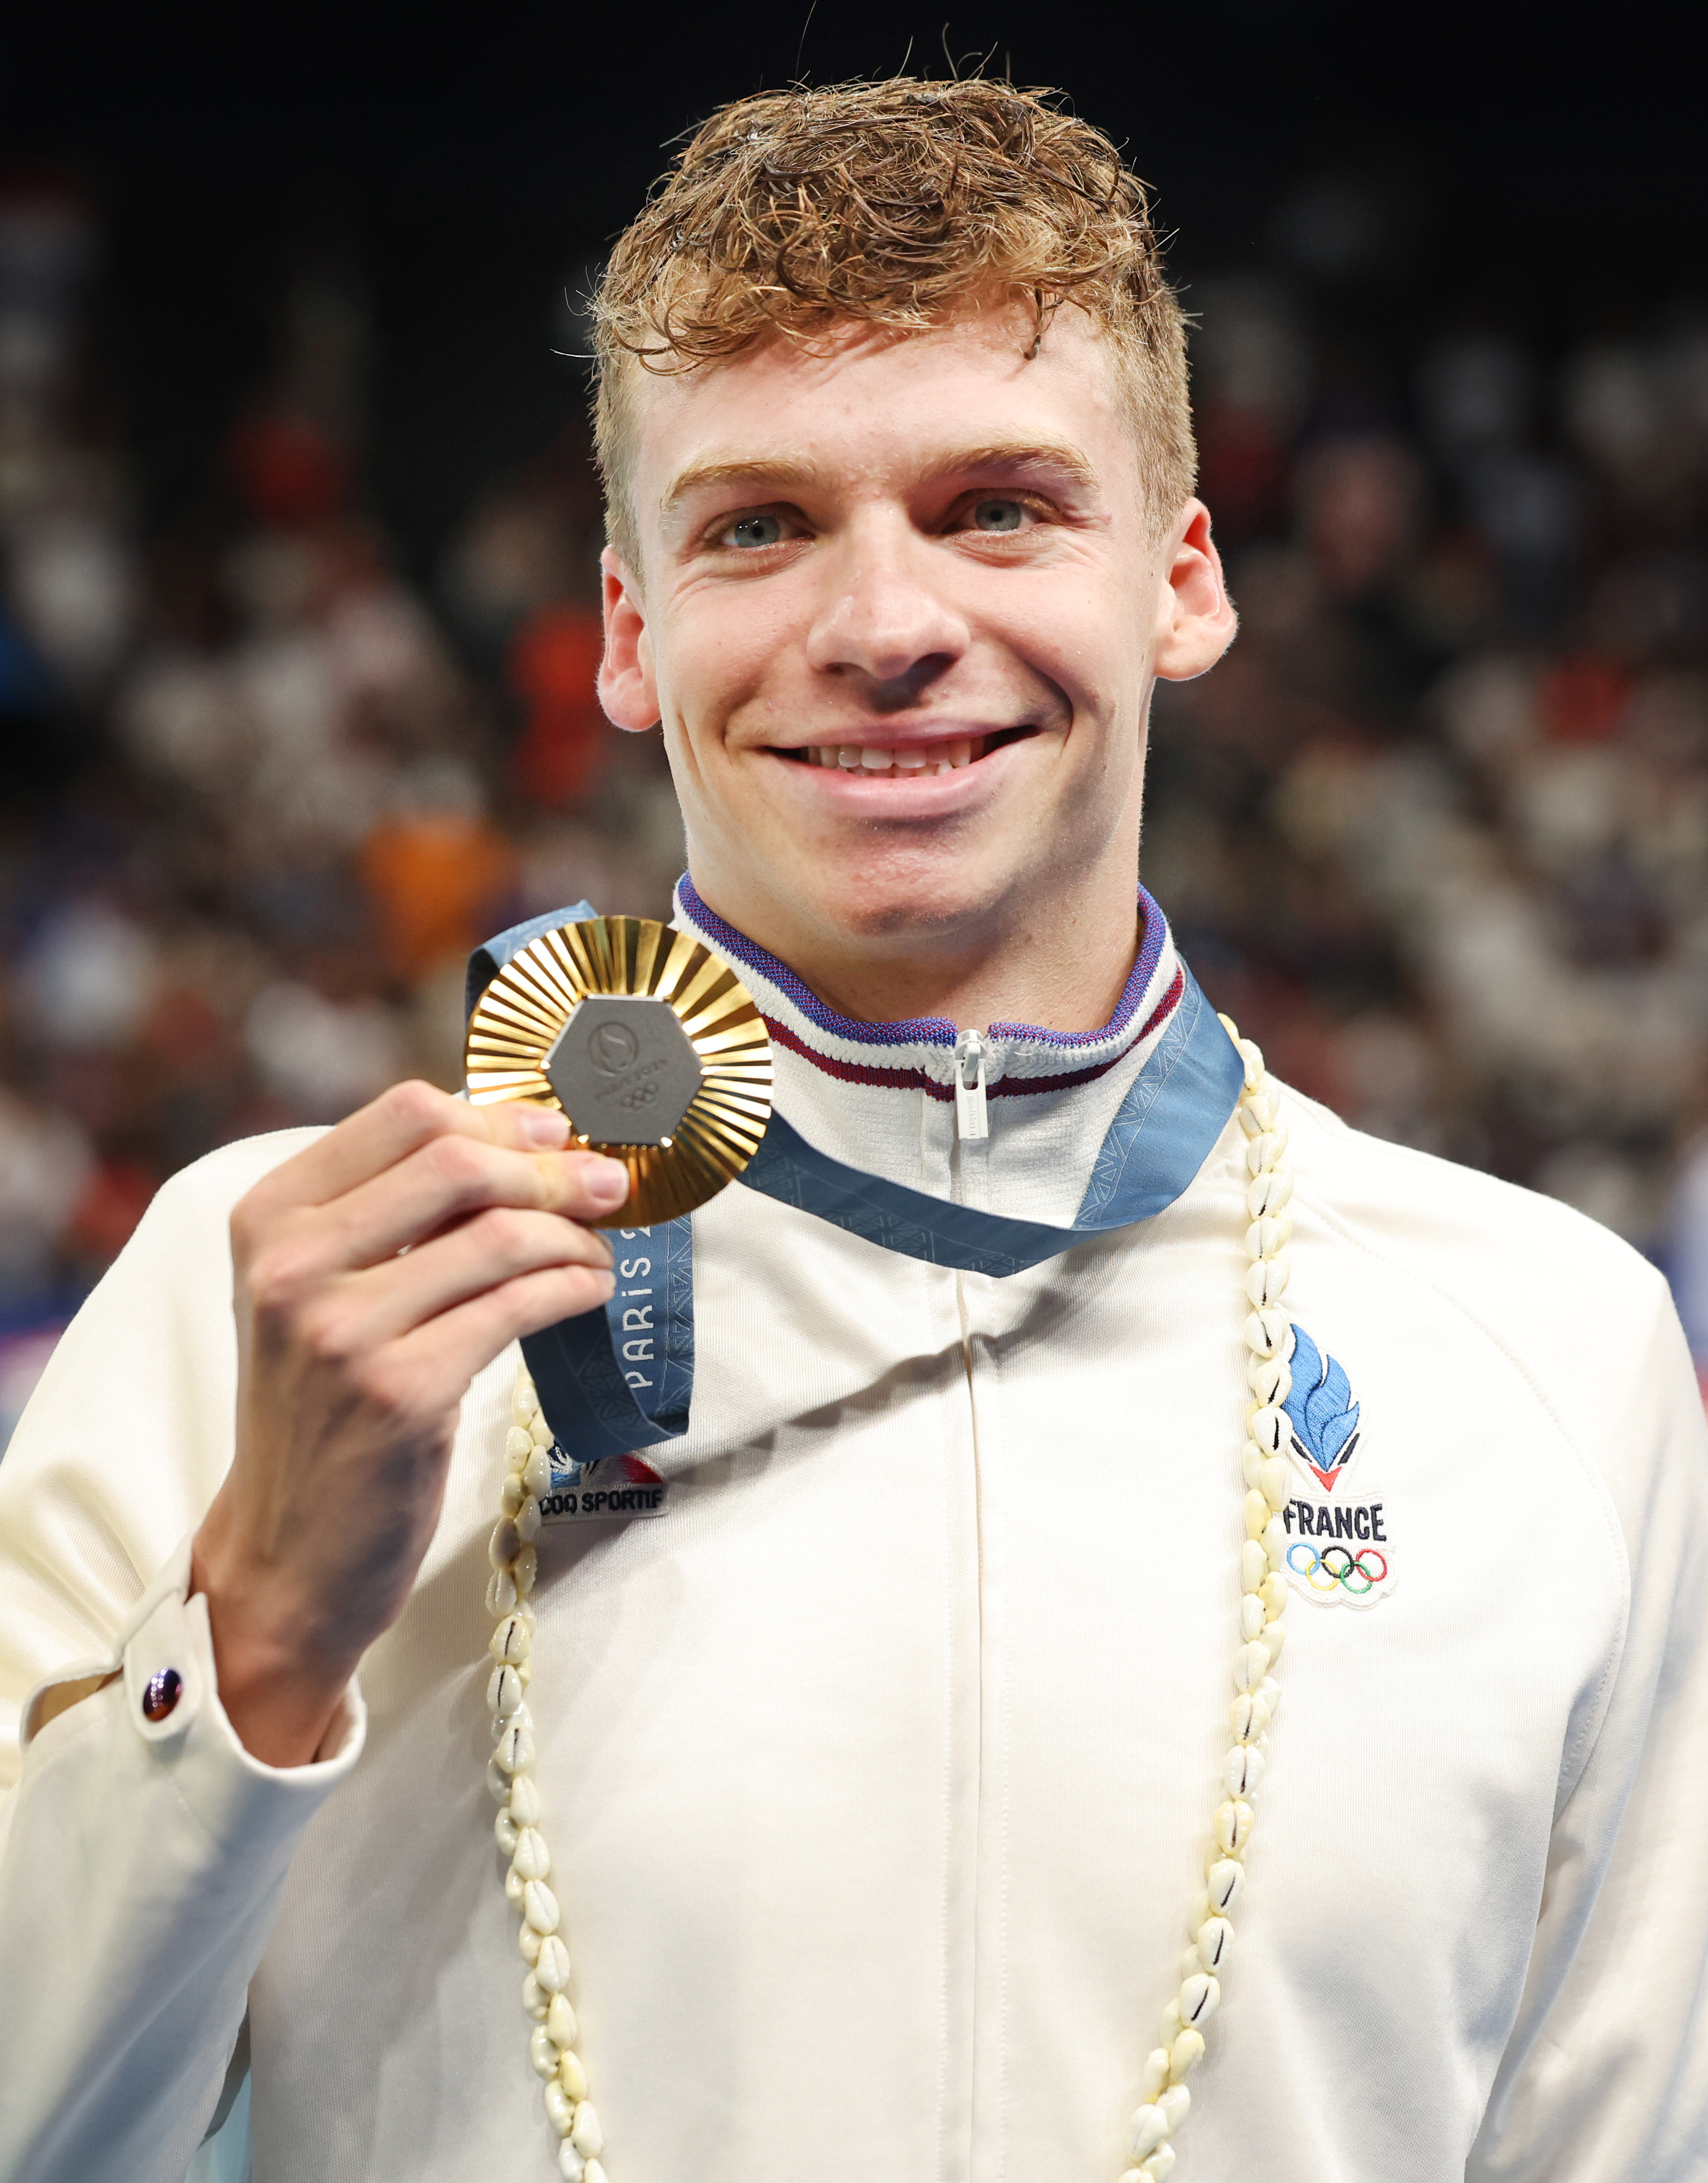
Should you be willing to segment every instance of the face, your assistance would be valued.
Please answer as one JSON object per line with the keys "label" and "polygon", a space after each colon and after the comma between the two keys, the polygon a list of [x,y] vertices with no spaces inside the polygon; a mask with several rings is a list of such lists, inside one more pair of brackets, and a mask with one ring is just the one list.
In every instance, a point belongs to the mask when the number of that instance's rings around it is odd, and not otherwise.
{"label": "face", "polygon": [[1081,313],[1063,309],[1032,357],[1030,318],[995,310],[900,339],[858,330],[814,355],[783,343],[639,389],[633,476],[640,569],[606,555],[607,651],[600,695],[618,725],[639,730],[662,720],[699,891],[718,913],[802,969],[837,952],[972,954],[1042,914],[1133,917],[1145,719],[1154,678],[1200,674],[1221,653],[1234,628],[1203,508],[1193,502],[1160,539],[1147,521],[1131,427],[1121,410],[1106,344]]}

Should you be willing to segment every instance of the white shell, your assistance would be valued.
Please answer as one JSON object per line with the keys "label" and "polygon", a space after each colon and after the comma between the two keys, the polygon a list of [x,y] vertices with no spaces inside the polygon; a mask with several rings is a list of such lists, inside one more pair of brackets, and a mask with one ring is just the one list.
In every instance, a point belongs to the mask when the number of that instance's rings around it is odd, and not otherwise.
{"label": "white shell", "polygon": [[556,1934],[561,1923],[561,1911],[554,1892],[543,1880],[529,1880],[522,1882],[522,1906],[524,1915],[530,1926],[543,1936]]}
{"label": "white shell", "polygon": [[1161,2108],[1148,2102],[1137,2108],[1129,2122],[1126,2140],[1127,2152],[1134,2161],[1140,2161],[1165,2140],[1168,2133],[1166,2120]]}
{"label": "white shell", "polygon": [[521,1774],[532,1766],[537,1755],[534,1737],[529,1726],[513,1718],[501,1735],[493,1755],[494,1763],[507,1775]]}
{"label": "white shell", "polygon": [[1265,1088],[1265,1065],[1262,1049],[1255,1041],[1230,1033],[1241,1056],[1245,1069],[1245,1097],[1254,1102]]}
{"label": "white shell", "polygon": [[1258,1258],[1249,1267],[1245,1279],[1246,1295],[1255,1308],[1278,1306],[1284,1297],[1290,1276],[1289,1264],[1284,1256],[1278,1255],[1267,1258]]}
{"label": "white shell", "polygon": [[546,2019],[546,2027],[552,2038],[561,2048],[568,2049],[574,2047],[579,2028],[574,2010],[564,1995],[560,1993],[552,1997]]}
{"label": "white shell", "polygon": [[1267,1308],[1250,1313],[1244,1322],[1243,1333],[1247,1347],[1257,1356],[1267,1360],[1286,1352],[1291,1337],[1291,1323],[1287,1313],[1277,1308]]}
{"label": "white shell", "polygon": [[520,1908],[524,1881],[515,1871],[513,1866],[507,1871],[502,1883],[507,1900],[513,1907]]}
{"label": "white shell", "polygon": [[529,1495],[537,1497],[550,1491],[552,1481],[552,1468],[548,1449],[542,1447],[530,1449],[529,1458],[523,1474],[523,1481]]}
{"label": "white shell", "polygon": [[1236,1688],[1243,1691],[1254,1691],[1267,1674],[1271,1664],[1268,1647],[1264,1639],[1258,1638],[1243,1645],[1235,1657],[1234,1678]]}
{"label": "white shell", "polygon": [[591,2159],[603,2149],[603,2136],[596,2113],[591,2102],[584,2099],[576,2104],[571,2136],[577,2148]]}
{"label": "white shell", "polygon": [[1290,1436],[1290,1423],[1283,1409],[1266,1404],[1255,1411],[1250,1421],[1249,1430],[1253,1441],[1268,1458],[1281,1455],[1288,1445]]}
{"label": "white shell", "polygon": [[1266,1497],[1260,1491],[1254,1488],[1246,1492],[1244,1505],[1247,1536],[1261,1541],[1273,1514]]}
{"label": "white shell", "polygon": [[1152,2051],[1147,2058],[1141,2079],[1141,2098],[1147,2102],[1153,2101],[1167,2080],[1169,2071],[1169,2054],[1167,2050],[1160,2047]]}
{"label": "white shell", "polygon": [[568,2139],[565,2138],[559,2143],[557,2157],[560,2175],[565,2179],[565,2183],[585,2183],[586,2162]]}
{"label": "white shell", "polygon": [[558,2066],[559,2083],[572,2101],[578,2101],[586,2097],[588,2086],[585,2069],[579,2056],[571,2049],[562,2052]]}
{"label": "white shell", "polygon": [[1257,1637],[1264,1628],[1267,1617],[1262,1601],[1255,1592],[1244,1594],[1239,1603],[1239,1625],[1241,1639],[1248,1641]]}
{"label": "white shell", "polygon": [[1248,1538],[1242,1546],[1241,1555],[1242,1591],[1248,1593],[1258,1593],[1269,1575],[1268,1560],[1261,1541]]}
{"label": "white shell", "polygon": [[1259,1589],[1259,1595],[1271,1619],[1277,1619],[1284,1613],[1287,1602],[1287,1586],[1285,1579],[1278,1572],[1272,1571],[1264,1580]]}
{"label": "white shell", "polygon": [[586,2162],[584,2170],[583,2183],[608,2183],[608,2179],[601,2162],[596,2158],[591,2158]]}
{"label": "white shell", "polygon": [[548,2027],[541,2025],[530,2035],[530,2062],[537,2075],[543,2080],[552,2080],[557,2076],[560,2062],[560,2051],[550,2035]]}
{"label": "white shell", "polygon": [[494,1571],[488,1583],[485,1597],[486,1611],[496,1617],[507,1614],[518,1608],[518,1596],[513,1579],[507,1570],[498,1569]]}
{"label": "white shell", "polygon": [[1160,2097],[1156,2103],[1162,2111],[1171,2136],[1178,2131],[1184,2121],[1190,2107],[1191,2097],[1188,2088],[1183,2084],[1177,2083],[1169,2086]]}
{"label": "white shell", "polygon": [[552,1441],[552,1435],[541,1411],[536,1408],[530,1422],[529,1429],[535,1445],[549,1448]]}
{"label": "white shell", "polygon": [[1272,1667],[1278,1658],[1285,1640],[1286,1626],[1284,1619],[1273,1619],[1266,1625],[1261,1641],[1267,1649]]}
{"label": "white shell", "polygon": [[495,1800],[502,1803],[507,1803],[512,1792],[511,1778],[497,1765],[496,1759],[489,1762],[485,1776],[488,1790]]}
{"label": "white shell", "polygon": [[1272,1569],[1278,1570],[1283,1567],[1289,1538],[1279,1514],[1273,1516],[1262,1536],[1262,1541]]}
{"label": "white shell", "polygon": [[1175,2147],[1166,2142],[1153,2152],[1143,2164],[1140,2172],[1145,2183],[1166,2183],[1166,2180],[1172,2175],[1177,2159]]}
{"label": "white shell", "polygon": [[1248,1384],[1261,1406],[1278,1405],[1285,1402],[1292,1389],[1290,1365],[1280,1356],[1267,1358],[1250,1356],[1247,1364]]}
{"label": "white shell", "polygon": [[1178,2004],[1184,2027],[1200,2027],[1214,2012],[1219,2003],[1220,1991],[1218,1980],[1210,1974],[1201,1972],[1183,1981]]}
{"label": "white shell", "polygon": [[520,1538],[524,1541],[533,1539],[540,1530],[542,1519],[538,1500],[530,1497],[524,1500],[514,1517]]}
{"label": "white shell", "polygon": [[504,1516],[495,1526],[489,1541],[489,1559],[495,1569],[502,1569],[513,1564],[523,1543],[513,1519]]}
{"label": "white shell", "polygon": [[520,1775],[512,1782],[508,1808],[519,1827],[535,1825],[541,1816],[541,1806],[537,1784],[530,1778]]}
{"label": "white shell", "polygon": [[1245,1193],[1246,1209],[1254,1220],[1278,1215],[1290,1200],[1293,1185],[1290,1172],[1284,1167],[1254,1177],[1249,1183]]}
{"label": "white shell", "polygon": [[[507,1464],[513,1472],[519,1469],[531,1453],[534,1443],[525,1418],[518,1418],[518,1422],[511,1427],[506,1436],[505,1453]],[[519,1403],[515,1407],[519,1411]]]}
{"label": "white shell", "polygon": [[1246,1150],[1247,1173],[1253,1176],[1275,1166],[1285,1153],[1289,1133],[1284,1129],[1276,1128],[1262,1132],[1248,1141]]}
{"label": "white shell", "polygon": [[531,1969],[525,1975],[523,1989],[523,2005],[525,2012],[537,2021],[543,2021],[547,2012],[548,1997],[540,1986],[535,1972]]}
{"label": "white shell", "polygon": [[569,2136],[574,2126],[575,2103],[569,2099],[554,2078],[545,2085],[543,2095],[548,2119],[552,2128],[560,2137]]}
{"label": "white shell", "polygon": [[568,1984],[570,1974],[570,1963],[567,1949],[560,1938],[554,1933],[542,1939],[535,1973],[542,1991],[546,1995],[562,1991]]}
{"label": "white shell", "polygon": [[1173,2043],[1169,2058],[1171,2072],[1175,2080],[1184,2078],[1196,2064],[1205,2053],[1205,2040],[1197,2030],[1187,2030],[1182,2031]]}
{"label": "white shell", "polygon": [[1267,1215],[1250,1223],[1245,1230],[1243,1241],[1246,1258],[1252,1262],[1274,1262],[1281,1258],[1291,1239],[1292,1222],[1290,1215],[1284,1212],[1278,1215]]}
{"label": "white shell", "polygon": [[526,1489],[519,1475],[513,1472],[506,1479],[501,1490],[500,1504],[502,1513],[507,1517],[515,1518],[526,1496]]}
{"label": "white shell", "polygon": [[1201,1927],[1195,1939],[1199,1964],[1206,1972],[1215,1973],[1219,1971],[1234,1943],[1235,1930],[1228,1919],[1219,1916],[1210,1919]]}
{"label": "white shell", "polygon": [[1165,2006],[1161,2022],[1161,2043],[1171,2047],[1174,2040],[1179,2034],[1183,2027],[1178,2001],[1172,2001]]}
{"label": "white shell", "polygon": [[498,1623],[489,1642],[488,1653],[496,1663],[517,1665],[528,1658],[531,1649],[531,1633],[527,1622],[521,1614],[513,1612],[504,1616]]}
{"label": "white shell", "polygon": [[[1225,1802],[1217,1808],[1214,1820],[1214,1836],[1219,1847],[1230,1855],[1242,1850],[1250,1837],[1254,1816],[1250,1805],[1244,1801],[1236,1799]],[[1190,2020],[1183,2004],[1183,2020]]]}
{"label": "white shell", "polygon": [[507,1857],[513,1855],[519,1836],[519,1829],[507,1804],[496,1814],[495,1823],[495,1835],[499,1849]]}
{"label": "white shell", "polygon": [[1262,1735],[1269,1722],[1269,1708],[1256,1691],[1239,1693],[1229,1706],[1229,1730],[1237,1743],[1248,1743]]}
{"label": "white shell", "polygon": [[551,1869],[550,1853],[543,1836],[534,1826],[526,1826],[518,1830],[512,1854],[512,1869],[523,1881],[545,1880]]}
{"label": "white shell", "polygon": [[1252,1744],[1234,1745],[1228,1753],[1224,1762],[1223,1779],[1230,1796],[1235,1798],[1248,1797],[1261,1780],[1266,1762],[1263,1753]]}
{"label": "white shell", "polygon": [[524,1598],[533,1587],[537,1575],[538,1560],[536,1549],[530,1544],[524,1544],[515,1557],[511,1568],[518,1596]]}
{"label": "white shell", "polygon": [[1294,1479],[1285,1461],[1278,1457],[1273,1457],[1265,1461],[1262,1468],[1260,1487],[1272,1509],[1278,1511],[1287,1507],[1294,1497]]}
{"label": "white shell", "polygon": [[507,1720],[515,1714],[524,1702],[524,1686],[515,1667],[507,1664],[494,1667],[489,1680],[486,1695],[487,1709],[499,1721]]}
{"label": "white shell", "polygon": [[1244,1868],[1239,1862],[1230,1858],[1223,1858],[1212,1864],[1207,1879],[1207,1890],[1211,1902],[1221,1911],[1228,1910],[1238,1897],[1244,1879]]}
{"label": "white shell", "polygon": [[524,1959],[532,1966],[537,1968],[542,1936],[524,1920],[518,1928],[518,1945]]}

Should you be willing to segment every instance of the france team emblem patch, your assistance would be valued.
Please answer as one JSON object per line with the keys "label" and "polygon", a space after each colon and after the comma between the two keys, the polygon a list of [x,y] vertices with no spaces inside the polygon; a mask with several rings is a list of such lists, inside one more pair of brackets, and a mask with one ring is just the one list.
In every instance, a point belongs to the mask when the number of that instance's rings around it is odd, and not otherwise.
{"label": "france team emblem patch", "polygon": [[1292,1387],[1282,1407],[1290,1424],[1292,1453],[1323,1488],[1332,1491],[1344,1475],[1360,1442],[1360,1405],[1354,1400],[1348,1375],[1339,1361],[1320,1351],[1305,1329],[1295,1323],[1290,1358]]}

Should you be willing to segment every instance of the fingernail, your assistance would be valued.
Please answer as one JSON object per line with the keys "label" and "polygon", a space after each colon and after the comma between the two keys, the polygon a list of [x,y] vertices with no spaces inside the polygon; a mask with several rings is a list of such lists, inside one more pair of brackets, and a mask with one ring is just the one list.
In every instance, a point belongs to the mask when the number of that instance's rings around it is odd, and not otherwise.
{"label": "fingernail", "polygon": [[569,1133],[568,1119],[559,1111],[533,1106],[523,1108],[520,1125],[524,1139],[530,1144],[540,1147],[561,1147],[567,1141]]}
{"label": "fingernail", "polygon": [[600,1157],[590,1160],[585,1171],[585,1184],[589,1195],[600,1205],[613,1207],[622,1203],[629,1192],[629,1175],[624,1165],[613,1158]]}

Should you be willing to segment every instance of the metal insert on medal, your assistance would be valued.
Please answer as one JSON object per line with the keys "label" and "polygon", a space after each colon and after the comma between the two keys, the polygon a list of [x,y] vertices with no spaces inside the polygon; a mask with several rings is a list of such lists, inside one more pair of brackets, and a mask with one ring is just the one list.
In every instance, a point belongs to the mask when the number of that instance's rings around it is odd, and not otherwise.
{"label": "metal insert on medal", "polygon": [[504,966],[482,994],[469,1020],[465,1052],[468,1096],[477,1105],[524,1099],[563,1110],[579,1144],[621,1159],[629,1172],[629,1197],[597,1226],[645,1227],[695,1210],[741,1173],[762,1139],[771,1114],[772,1057],[764,1020],[740,980],[696,938],[654,920],[621,917],[570,922],[533,940]]}

